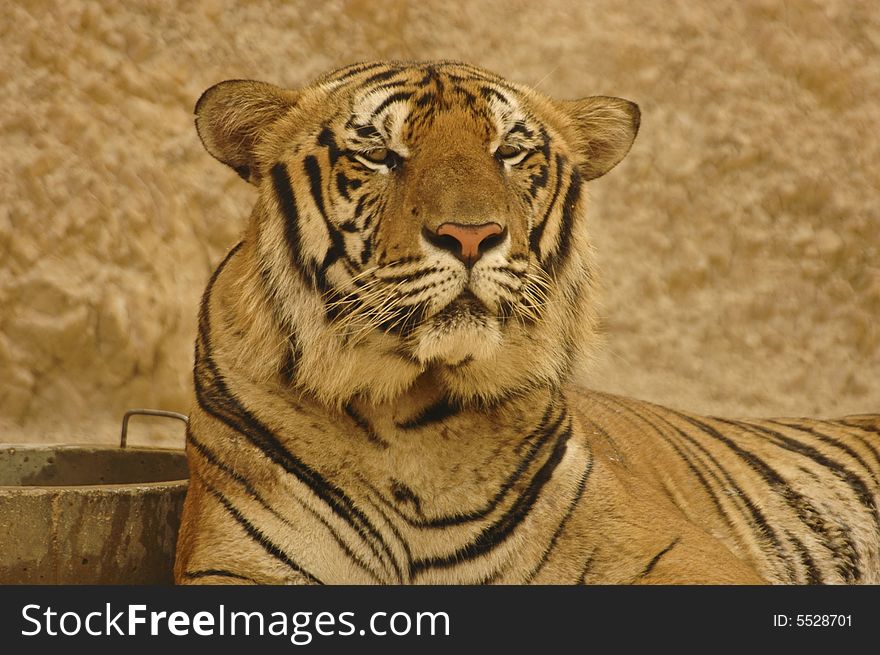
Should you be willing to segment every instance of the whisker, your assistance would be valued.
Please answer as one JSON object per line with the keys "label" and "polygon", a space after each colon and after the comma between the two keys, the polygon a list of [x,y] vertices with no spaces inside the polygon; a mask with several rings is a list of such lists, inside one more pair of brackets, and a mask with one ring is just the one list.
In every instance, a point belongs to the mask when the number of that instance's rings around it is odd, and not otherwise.
{"label": "whisker", "polygon": [[[358,304],[356,308],[335,325],[338,331],[353,333],[348,336],[355,345],[383,322],[394,316],[399,307],[401,299],[399,290],[403,282],[392,287],[376,288]],[[382,301],[378,307],[369,302],[377,299]]]}

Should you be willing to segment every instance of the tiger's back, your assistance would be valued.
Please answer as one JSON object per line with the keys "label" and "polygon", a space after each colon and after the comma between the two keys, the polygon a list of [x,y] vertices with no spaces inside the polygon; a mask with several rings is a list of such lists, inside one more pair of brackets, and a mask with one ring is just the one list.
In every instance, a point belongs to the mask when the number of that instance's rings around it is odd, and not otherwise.
{"label": "tiger's back", "polygon": [[880,415],[853,416],[836,420],[796,419],[735,420],[689,414],[637,400],[593,392],[575,395],[587,432],[593,431],[604,444],[605,456],[621,468],[621,475],[650,480],[653,491],[669,500],[687,520],[716,537],[737,556],[750,562],[764,580],[776,583],[878,583],[880,572],[880,435]]}

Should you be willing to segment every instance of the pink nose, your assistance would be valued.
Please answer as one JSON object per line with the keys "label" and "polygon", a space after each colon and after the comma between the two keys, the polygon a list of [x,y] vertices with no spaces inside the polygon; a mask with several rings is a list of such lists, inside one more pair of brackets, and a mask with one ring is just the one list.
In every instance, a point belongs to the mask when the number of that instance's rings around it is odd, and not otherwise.
{"label": "pink nose", "polygon": [[503,241],[506,231],[502,226],[496,223],[487,223],[480,225],[470,225],[454,223],[444,223],[437,228],[436,232],[432,235],[426,230],[426,235],[433,244],[453,253],[468,266],[472,266],[482,255],[486,251],[498,245]]}

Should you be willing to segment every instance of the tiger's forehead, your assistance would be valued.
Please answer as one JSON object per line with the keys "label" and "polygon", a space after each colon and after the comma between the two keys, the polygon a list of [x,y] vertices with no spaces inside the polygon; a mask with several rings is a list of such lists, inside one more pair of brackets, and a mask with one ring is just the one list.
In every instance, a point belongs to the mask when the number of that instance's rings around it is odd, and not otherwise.
{"label": "tiger's forehead", "polygon": [[407,144],[415,133],[425,134],[440,117],[452,115],[462,129],[480,132],[489,141],[496,141],[517,125],[527,124],[532,120],[521,99],[521,94],[506,81],[485,71],[463,64],[427,63],[423,64],[403,64],[363,65],[342,69],[325,78],[321,85],[330,92],[350,95],[350,113],[344,126],[358,138],[394,145],[405,157]]}

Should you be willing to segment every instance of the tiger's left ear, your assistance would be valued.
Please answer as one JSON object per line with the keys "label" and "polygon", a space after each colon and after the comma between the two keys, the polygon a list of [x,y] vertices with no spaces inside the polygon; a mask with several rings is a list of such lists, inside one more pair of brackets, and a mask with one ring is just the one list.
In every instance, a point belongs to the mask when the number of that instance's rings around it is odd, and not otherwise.
{"label": "tiger's left ear", "polygon": [[243,179],[256,185],[261,179],[261,164],[258,147],[268,128],[291,109],[296,104],[298,92],[281,88],[267,83],[249,80],[228,80],[214,85],[204,92],[197,102],[194,111],[197,132],[206,150],[217,159],[234,169]]}
{"label": "tiger's left ear", "polygon": [[605,174],[623,159],[630,149],[639,129],[640,121],[640,110],[636,104],[621,98],[602,96],[593,96],[581,99],[560,102],[561,108],[569,118],[574,132],[574,141],[572,145],[578,159],[577,163],[583,178],[589,180],[597,178]]}

